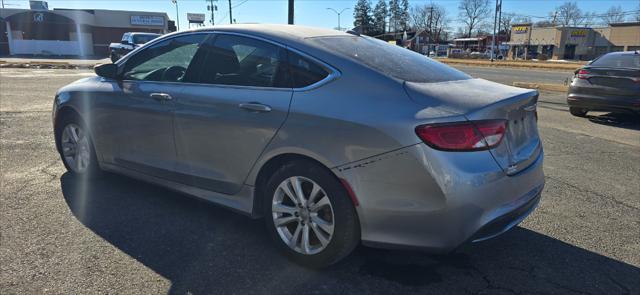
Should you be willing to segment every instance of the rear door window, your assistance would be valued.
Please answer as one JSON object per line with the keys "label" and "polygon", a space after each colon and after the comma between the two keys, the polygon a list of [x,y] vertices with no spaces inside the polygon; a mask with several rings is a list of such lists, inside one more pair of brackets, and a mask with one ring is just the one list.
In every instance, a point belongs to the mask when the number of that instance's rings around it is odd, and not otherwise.
{"label": "rear door window", "polygon": [[407,49],[381,41],[374,38],[363,36],[333,36],[329,37],[320,37],[310,38],[309,40],[323,48],[353,60],[388,76],[402,80],[412,82],[440,82],[457,80],[470,79],[471,77],[462,72]]}

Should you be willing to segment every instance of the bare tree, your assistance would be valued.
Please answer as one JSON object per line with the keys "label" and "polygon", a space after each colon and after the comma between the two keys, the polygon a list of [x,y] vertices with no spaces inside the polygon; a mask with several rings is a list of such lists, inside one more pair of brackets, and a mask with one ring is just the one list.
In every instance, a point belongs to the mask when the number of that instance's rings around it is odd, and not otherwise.
{"label": "bare tree", "polygon": [[460,20],[465,24],[466,32],[467,37],[470,37],[473,31],[484,24],[490,16],[492,11],[489,4],[489,0],[461,0],[458,7]]}
{"label": "bare tree", "polygon": [[592,27],[592,26],[597,24],[597,20],[598,16],[595,12],[587,12],[583,14],[582,21],[582,25],[585,27]]}
{"label": "bare tree", "polygon": [[609,25],[613,23],[617,23],[624,22],[625,16],[621,6],[613,6],[608,9],[606,13],[601,16],[602,22],[607,25]]}
{"label": "bare tree", "polygon": [[584,20],[582,11],[578,6],[576,2],[568,1],[556,8],[557,18],[557,22],[562,26],[577,26],[581,24]]}
{"label": "bare tree", "polygon": [[413,29],[418,30],[424,30],[428,32],[432,41],[441,41],[440,35],[445,31],[446,31],[448,22],[446,9],[442,6],[437,4],[432,3],[430,4],[413,6],[410,11],[410,24]]}
{"label": "bare tree", "polygon": [[523,16],[515,14],[516,13],[505,12],[504,14],[503,12],[500,21],[501,32],[504,32],[507,36],[509,40],[510,38],[512,24],[519,24],[530,23],[532,22],[531,18],[527,16]]}
{"label": "bare tree", "polygon": [[540,20],[542,21],[538,21],[533,25],[536,27],[544,28],[545,27],[554,27],[555,25],[552,21],[548,20]]}

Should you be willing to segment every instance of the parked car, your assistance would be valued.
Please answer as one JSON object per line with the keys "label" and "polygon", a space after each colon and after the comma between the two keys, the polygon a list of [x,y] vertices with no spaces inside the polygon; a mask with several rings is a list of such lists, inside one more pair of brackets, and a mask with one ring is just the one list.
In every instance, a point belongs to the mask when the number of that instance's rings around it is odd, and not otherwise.
{"label": "parked car", "polygon": [[601,56],[576,71],[569,88],[567,98],[567,102],[570,108],[570,112],[575,116],[584,117],[590,111],[629,112],[640,113],[640,51],[628,51],[626,52],[612,52]]}
{"label": "parked car", "polygon": [[123,34],[122,38],[120,43],[111,43],[109,47],[110,51],[110,58],[112,62],[116,61],[126,54],[148,42],[162,35],[159,34],[151,33],[128,32]]}
{"label": "parked car", "polygon": [[539,54],[538,52],[530,51],[525,54],[524,52],[519,55],[518,58],[523,59],[529,60],[537,58]]}
{"label": "parked car", "polygon": [[542,147],[537,128],[536,115],[537,91],[518,88],[478,79],[412,51],[363,35],[298,26],[250,24],[225,26],[175,33],[156,39],[114,63],[95,67],[98,76],[82,79],[60,89],[55,97],[53,115],[55,142],[66,169],[77,177],[95,177],[104,169],[161,185],[225,206],[254,218],[264,217],[267,230],[280,251],[298,263],[315,267],[331,265],[349,254],[361,242],[368,246],[421,248],[436,252],[450,252],[461,245],[493,238],[520,223],[538,204],[544,184]]}

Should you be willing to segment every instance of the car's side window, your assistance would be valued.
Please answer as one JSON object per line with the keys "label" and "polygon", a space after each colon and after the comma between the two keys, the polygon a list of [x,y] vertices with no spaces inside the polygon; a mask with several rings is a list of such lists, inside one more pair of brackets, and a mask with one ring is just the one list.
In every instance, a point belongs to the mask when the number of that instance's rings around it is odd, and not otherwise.
{"label": "car's side window", "polygon": [[316,83],[326,78],[330,73],[322,67],[316,63],[298,54],[293,52],[289,52],[288,55],[289,66],[292,80],[293,88],[302,88]]}
{"label": "car's side window", "polygon": [[199,46],[206,38],[207,34],[193,34],[189,35],[173,38],[160,42],[139,52],[126,61],[123,72],[123,79],[128,80],[157,81],[181,82]]}
{"label": "car's side window", "polygon": [[251,38],[233,35],[221,34],[202,45],[198,55],[202,55],[203,62],[198,74],[188,78],[189,82],[225,85],[268,87],[276,87],[283,88],[290,87],[286,77],[285,54],[283,49],[273,44]]}

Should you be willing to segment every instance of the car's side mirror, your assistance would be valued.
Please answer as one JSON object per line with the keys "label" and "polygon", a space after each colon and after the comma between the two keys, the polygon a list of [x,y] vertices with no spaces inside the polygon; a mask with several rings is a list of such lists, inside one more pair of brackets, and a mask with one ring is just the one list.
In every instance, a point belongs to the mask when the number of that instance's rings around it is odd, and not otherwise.
{"label": "car's side mirror", "polygon": [[99,76],[105,78],[116,79],[117,77],[118,68],[116,64],[110,63],[108,64],[104,64],[96,65],[94,68],[95,73]]}

